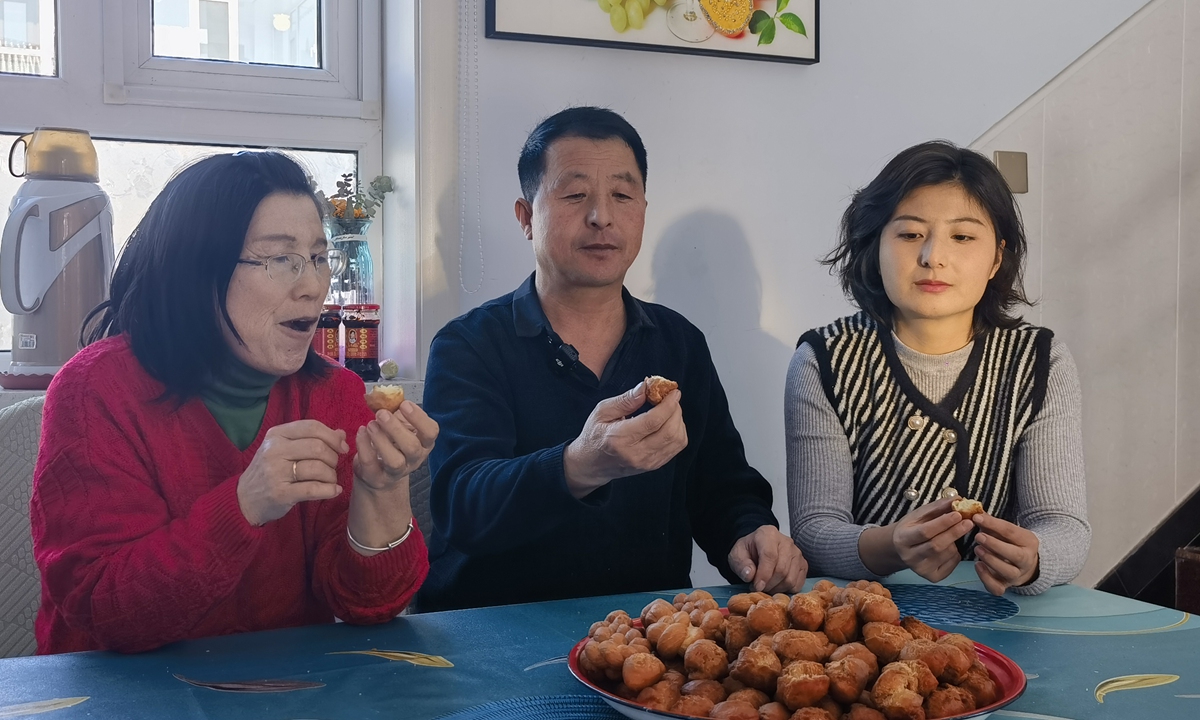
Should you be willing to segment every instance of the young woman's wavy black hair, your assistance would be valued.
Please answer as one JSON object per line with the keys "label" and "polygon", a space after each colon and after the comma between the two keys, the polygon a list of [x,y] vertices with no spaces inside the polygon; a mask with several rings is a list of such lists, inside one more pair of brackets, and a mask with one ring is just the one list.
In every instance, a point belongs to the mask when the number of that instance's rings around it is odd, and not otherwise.
{"label": "young woman's wavy black hair", "polygon": [[1000,268],[988,283],[974,314],[974,329],[977,333],[993,328],[1012,328],[1022,320],[1011,312],[1019,304],[1031,305],[1022,287],[1023,266],[1027,245],[1019,212],[1009,187],[997,168],[982,155],[944,141],[931,141],[908,148],[891,160],[874,180],[855,194],[841,221],[839,242],[836,248],[822,260],[839,278],[843,290],[857,305],[885,327],[892,327],[894,306],[885,292],[879,265],[879,246],[883,229],[891,220],[900,202],[917,188],[948,183],[959,185],[988,213],[996,233],[997,242],[1005,241]]}
{"label": "young woman's wavy black hair", "polygon": [[529,135],[521,151],[518,162],[518,175],[524,199],[532,203],[541,185],[546,165],[545,154],[556,139],[567,137],[577,137],[600,141],[612,139],[622,140],[631,150],[639,169],[644,188],[647,174],[647,153],[639,134],[621,115],[609,109],[590,106],[581,106],[568,108],[542,120]]}
{"label": "young woman's wavy black hair", "polygon": [[[198,395],[215,373],[219,373],[234,356],[222,333],[222,323],[234,328],[226,307],[226,296],[253,214],[262,200],[275,192],[312,198],[315,207],[322,212],[305,170],[293,159],[276,151],[242,152],[209,156],[183,169],[166,184],[129,238],[117,264],[111,285],[110,299],[95,308],[85,321],[81,339],[85,344],[125,333],[137,358],[147,372],[167,387],[164,396],[183,401]],[[310,349],[302,371],[321,376],[328,364]]]}

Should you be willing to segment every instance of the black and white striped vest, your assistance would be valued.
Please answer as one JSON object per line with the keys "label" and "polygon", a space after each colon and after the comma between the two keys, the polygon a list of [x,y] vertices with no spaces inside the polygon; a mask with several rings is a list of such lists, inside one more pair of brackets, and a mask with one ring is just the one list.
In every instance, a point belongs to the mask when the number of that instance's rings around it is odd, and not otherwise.
{"label": "black and white striped vest", "polygon": [[990,515],[1012,520],[1012,477],[1018,438],[1041,409],[1046,392],[1052,331],[1026,324],[1012,329],[995,329],[977,337],[964,369],[946,398],[936,404],[918,391],[897,356],[892,333],[861,312],[804,334],[799,341],[813,347],[820,367],[822,385],[846,433],[853,459],[854,477],[853,514],[855,524],[891,524],[912,510],[937,499],[944,488],[953,486],[961,496],[978,499]]}

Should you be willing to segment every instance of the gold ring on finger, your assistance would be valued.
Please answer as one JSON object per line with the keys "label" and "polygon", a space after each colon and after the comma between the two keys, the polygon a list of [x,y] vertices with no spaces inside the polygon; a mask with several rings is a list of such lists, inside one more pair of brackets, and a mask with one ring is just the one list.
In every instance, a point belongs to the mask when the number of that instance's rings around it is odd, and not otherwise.
{"label": "gold ring on finger", "polygon": [[293,482],[298,482],[297,469],[298,461],[293,461],[292,470]]}

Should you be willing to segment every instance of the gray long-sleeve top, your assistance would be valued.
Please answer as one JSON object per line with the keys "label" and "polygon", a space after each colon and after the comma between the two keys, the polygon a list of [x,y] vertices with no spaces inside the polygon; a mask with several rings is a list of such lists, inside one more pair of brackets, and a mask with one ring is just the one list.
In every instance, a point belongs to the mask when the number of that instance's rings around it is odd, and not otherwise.
{"label": "gray long-sleeve top", "polygon": [[[1015,516],[1008,520],[1035,533],[1039,540],[1039,573],[1036,581],[1012,591],[1030,596],[1075,579],[1082,568],[1090,547],[1091,530],[1086,518],[1086,489],[1081,431],[1081,394],[1075,365],[1065,345],[1056,338],[1052,341],[1047,391],[1041,412],[1029,423],[1017,443],[1014,476],[1016,497]],[[819,365],[811,346],[801,343],[790,364],[785,391],[785,422],[788,492],[792,536],[805,554],[813,573],[848,578],[877,578],[863,563],[858,552],[859,535],[869,526],[853,524],[853,460],[847,436],[821,385]],[[907,347],[893,334],[898,356],[917,389],[935,403],[945,398],[965,366],[974,343],[946,355],[925,355]]]}

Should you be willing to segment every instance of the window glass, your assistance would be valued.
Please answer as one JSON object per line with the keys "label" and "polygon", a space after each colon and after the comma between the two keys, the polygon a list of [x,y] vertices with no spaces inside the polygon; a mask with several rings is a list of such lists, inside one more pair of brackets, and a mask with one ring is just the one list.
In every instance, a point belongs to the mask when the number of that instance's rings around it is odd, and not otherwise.
{"label": "window glass", "polygon": [[[151,202],[175,172],[199,158],[221,152],[233,152],[244,148],[232,147],[92,139],[97,151],[101,187],[109,196],[113,209],[113,230],[114,248],[118,258],[127,239],[148,208]],[[356,172],[356,157],[355,153],[300,150],[287,150],[289,154],[301,161],[321,189],[332,195],[342,174]],[[4,209],[4,219],[13,196],[24,180],[11,176],[6,166],[0,173],[0,201]],[[0,351],[11,349],[12,317],[0,304]],[[0,134],[0,151],[7,151],[18,136],[10,134]]]}
{"label": "window glass", "polygon": [[320,0],[153,0],[154,54],[158,56],[313,68],[321,67],[320,16]]}
{"label": "window glass", "polygon": [[0,0],[0,73],[52,76],[57,75],[55,44],[55,19],[54,0]]}

